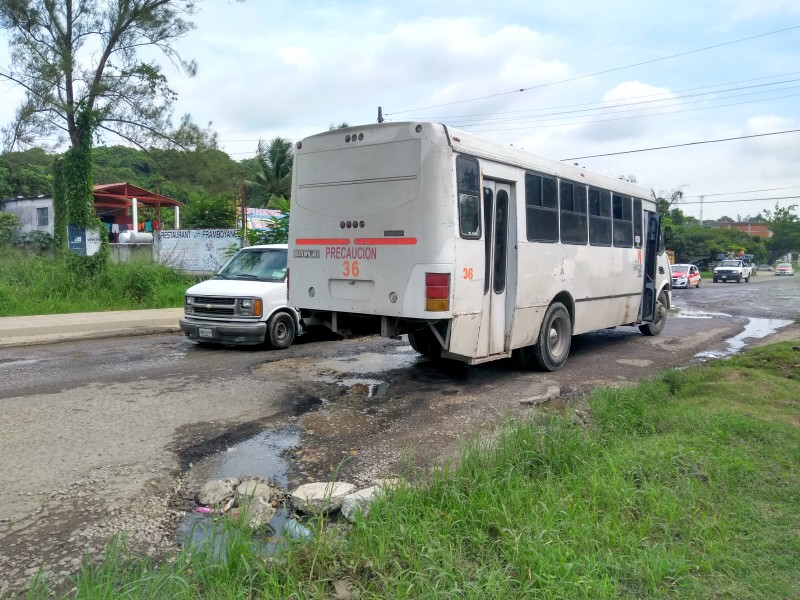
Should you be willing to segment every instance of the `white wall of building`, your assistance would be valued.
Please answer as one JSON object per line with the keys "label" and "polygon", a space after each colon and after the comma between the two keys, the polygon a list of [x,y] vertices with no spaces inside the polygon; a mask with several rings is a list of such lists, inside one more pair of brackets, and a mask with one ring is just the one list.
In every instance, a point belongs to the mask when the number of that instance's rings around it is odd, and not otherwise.
{"label": "white wall of building", "polygon": [[[54,231],[54,222],[53,201],[51,197],[47,196],[41,196],[39,197],[22,197],[5,199],[0,206],[0,210],[16,214],[22,222],[21,232],[26,233],[30,231],[41,231],[53,235]],[[46,221],[46,225],[40,225],[40,216]]]}

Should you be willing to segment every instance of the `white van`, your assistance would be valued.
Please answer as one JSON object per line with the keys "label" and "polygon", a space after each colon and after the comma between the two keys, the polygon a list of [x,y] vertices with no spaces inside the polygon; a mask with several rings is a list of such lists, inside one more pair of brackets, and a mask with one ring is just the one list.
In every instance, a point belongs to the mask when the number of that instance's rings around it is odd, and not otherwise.
{"label": "white van", "polygon": [[202,345],[213,346],[226,344],[239,345],[256,345],[268,342],[274,349],[287,349],[302,331],[299,311],[287,305],[287,254],[288,248],[286,244],[252,246],[241,249],[211,278],[189,288],[186,293],[184,306],[185,314],[179,321],[181,329],[188,338]]}

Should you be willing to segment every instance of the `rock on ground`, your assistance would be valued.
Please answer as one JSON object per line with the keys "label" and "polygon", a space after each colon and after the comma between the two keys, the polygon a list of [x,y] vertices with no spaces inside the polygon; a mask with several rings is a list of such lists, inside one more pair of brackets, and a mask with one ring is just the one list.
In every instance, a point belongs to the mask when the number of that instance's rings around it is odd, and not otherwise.
{"label": "rock on ground", "polygon": [[292,494],[292,504],[298,510],[305,513],[318,514],[338,510],[342,505],[345,496],[351,493],[355,488],[352,484],[341,482],[315,482],[299,486]]}

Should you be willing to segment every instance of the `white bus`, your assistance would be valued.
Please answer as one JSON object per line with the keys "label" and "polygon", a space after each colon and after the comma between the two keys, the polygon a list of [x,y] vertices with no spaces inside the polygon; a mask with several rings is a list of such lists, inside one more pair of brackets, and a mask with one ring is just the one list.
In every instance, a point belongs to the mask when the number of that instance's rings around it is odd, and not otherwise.
{"label": "white bus", "polygon": [[350,127],[311,136],[296,143],[289,239],[289,305],[299,307],[304,315],[319,317],[336,333],[371,332],[394,338],[406,333],[413,348],[426,356],[450,358],[475,364],[515,355],[522,363],[550,370],[559,369],[568,358],[572,335],[623,325],[637,325],[644,335],[660,334],[671,302],[669,262],[661,241],[660,223],[652,192],[634,184],[535,155],[435,123],[399,122]]}

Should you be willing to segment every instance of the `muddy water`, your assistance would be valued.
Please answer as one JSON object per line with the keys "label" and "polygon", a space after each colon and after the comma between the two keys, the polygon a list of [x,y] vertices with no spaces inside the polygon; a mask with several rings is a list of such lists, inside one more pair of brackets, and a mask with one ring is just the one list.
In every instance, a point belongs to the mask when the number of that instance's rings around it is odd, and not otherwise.
{"label": "muddy water", "polygon": [[267,478],[285,489],[289,483],[288,464],[284,457],[286,451],[297,446],[300,440],[300,428],[295,426],[265,430],[251,438],[231,446],[227,449],[202,460],[191,468],[191,478],[197,481],[207,481],[229,477],[241,478],[245,474]]}
{"label": "muddy water", "polygon": [[775,333],[781,328],[792,324],[791,320],[775,319],[752,318],[748,320],[743,331],[737,335],[726,340],[727,345],[727,349],[721,350],[704,351],[694,355],[699,358],[721,358],[735,354],[745,348],[747,339],[760,339]]}

